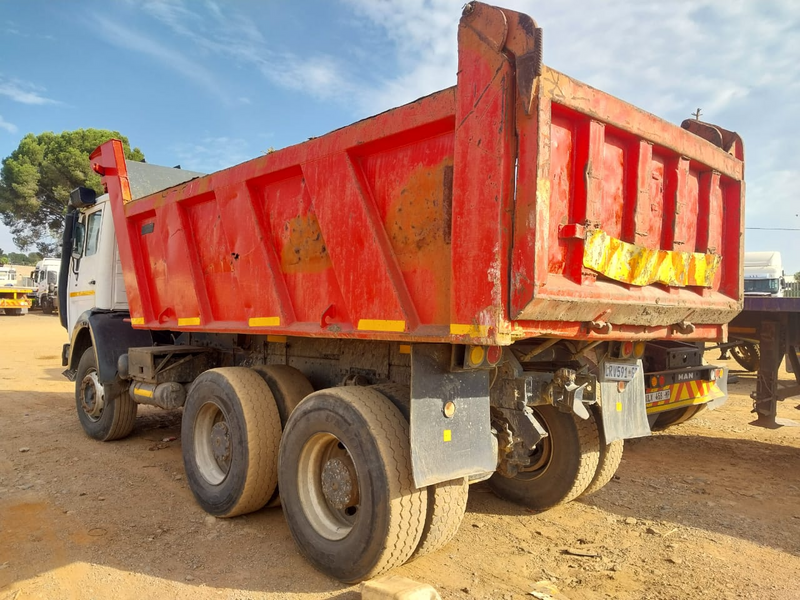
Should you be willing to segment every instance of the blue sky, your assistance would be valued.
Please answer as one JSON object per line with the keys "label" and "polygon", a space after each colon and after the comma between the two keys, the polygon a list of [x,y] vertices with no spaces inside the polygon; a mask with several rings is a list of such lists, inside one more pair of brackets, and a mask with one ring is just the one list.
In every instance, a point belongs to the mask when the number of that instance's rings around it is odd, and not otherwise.
{"label": "blue sky", "polygon": [[[204,171],[219,169],[325,132],[453,84],[456,70],[456,26],[464,0],[348,0],[292,2],[273,0],[228,2],[165,0],[58,2],[0,0],[0,158],[9,155],[24,134],[92,127],[119,130],[145,152],[148,162]],[[678,124],[699,106],[705,119],[741,133],[746,145],[747,226],[800,228],[800,6],[796,1],[664,0],[551,1],[497,0],[502,5],[531,14],[545,30],[545,63]],[[787,274],[800,270],[800,232],[753,230],[746,232],[746,250],[781,250]],[[0,249],[13,250],[9,232],[0,224]]]}

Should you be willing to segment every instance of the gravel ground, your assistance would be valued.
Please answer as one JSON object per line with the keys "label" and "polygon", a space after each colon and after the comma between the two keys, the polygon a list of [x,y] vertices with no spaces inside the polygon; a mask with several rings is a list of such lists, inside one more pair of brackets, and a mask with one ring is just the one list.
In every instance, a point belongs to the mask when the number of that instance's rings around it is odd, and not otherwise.
{"label": "gravel ground", "polygon": [[[179,436],[180,413],[143,408],[131,438],[105,445],[86,438],[76,419],[72,385],[61,376],[60,349],[67,337],[56,318],[33,313],[23,317],[0,317],[0,544],[0,600],[72,598],[336,598],[340,600],[358,599],[357,588],[342,585],[315,571],[298,555],[279,508],[229,520],[209,518],[195,503],[184,479]],[[481,483],[471,488],[467,515],[455,540],[439,552],[398,568],[393,573],[433,584],[445,598],[529,598],[537,583],[547,579],[568,599],[800,598],[800,426],[769,430],[748,426],[754,375],[741,373],[727,405],[663,433],[628,443],[618,475],[604,490],[590,497],[538,515],[498,499]],[[800,420],[796,399],[783,402],[778,416]]]}

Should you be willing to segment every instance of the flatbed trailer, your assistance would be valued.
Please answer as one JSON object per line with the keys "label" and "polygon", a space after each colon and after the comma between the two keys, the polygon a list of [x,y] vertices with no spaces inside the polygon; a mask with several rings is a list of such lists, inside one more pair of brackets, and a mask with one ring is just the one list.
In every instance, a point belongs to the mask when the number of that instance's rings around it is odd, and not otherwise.
{"label": "flatbed trailer", "polygon": [[31,288],[16,286],[5,286],[0,288],[0,309],[7,315],[20,316],[26,314],[31,306],[31,301],[29,297],[35,291]]}
{"label": "flatbed trailer", "polygon": [[737,134],[693,119],[677,127],[543,65],[541,30],[530,16],[476,2],[467,3],[458,30],[458,85],[311,140],[206,176],[126,161],[120,141],[108,141],[90,155],[108,193],[98,198],[90,189],[74,190],[64,233],[59,289],[60,313],[71,339],[62,352],[66,375],[76,382],[76,411],[86,434],[104,441],[130,434],[139,403],[183,410],[182,447],[188,483],[199,505],[215,516],[233,517],[279,501],[301,552],[319,569],[346,582],[365,579],[441,546],[454,535],[464,513],[469,483],[484,479],[502,497],[539,511],[598,490],[611,479],[621,459],[624,439],[649,435],[642,357],[648,340],[693,341],[725,339],[727,323],[741,309],[744,148]]}
{"label": "flatbed trailer", "polygon": [[[800,395],[800,298],[745,297],[744,309],[730,324],[731,335],[743,340],[757,343],[760,355],[757,365],[757,386],[752,395],[756,419],[753,424],[772,428],[780,424],[777,419],[777,403],[788,398]],[[779,381],[779,369],[785,357],[787,370],[795,376],[796,385],[782,386]]]}

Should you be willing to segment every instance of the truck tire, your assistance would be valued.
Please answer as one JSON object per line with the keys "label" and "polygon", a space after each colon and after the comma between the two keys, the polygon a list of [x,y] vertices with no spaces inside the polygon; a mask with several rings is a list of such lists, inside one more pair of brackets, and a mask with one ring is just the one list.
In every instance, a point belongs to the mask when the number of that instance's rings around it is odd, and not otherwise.
{"label": "truck tire", "polygon": [[[460,478],[425,487],[427,498],[427,512],[422,534],[416,549],[411,558],[414,559],[438,551],[456,535],[465,514],[468,499],[469,485],[467,478]],[[410,387],[401,384],[387,383],[371,386],[390,400],[403,414],[408,422],[410,416]]]}
{"label": "truck tire", "polygon": [[589,418],[584,420],[570,413],[566,413],[551,405],[531,407],[548,433],[532,456],[529,470],[521,471],[514,477],[506,477],[497,471],[488,481],[490,487],[499,497],[535,510],[544,510],[574,500],[589,486],[597,471],[599,460],[599,433],[595,419],[591,412]]}
{"label": "truck tire", "polygon": [[755,372],[759,371],[760,361],[760,348],[758,343],[742,342],[738,345],[730,348],[731,354],[736,362],[746,371]]}
{"label": "truck tire", "polygon": [[188,483],[199,505],[208,513],[218,517],[232,517],[260,509],[270,500],[276,488],[278,455],[281,431],[279,412],[269,387],[259,374],[250,369],[241,367],[226,367],[205,371],[193,383],[188,394],[182,418],[181,437],[184,464]]}
{"label": "truck tire", "polygon": [[3,310],[5,310],[5,314],[9,316],[21,316],[25,313],[23,313],[23,309],[19,308],[7,308]]}
{"label": "truck tire", "polygon": [[102,441],[111,441],[127,437],[134,429],[138,406],[130,397],[127,386],[114,397],[110,399],[105,397],[104,386],[98,381],[95,349],[91,346],[84,351],[79,362],[76,374],[76,404],[79,420],[85,433],[91,438]]}
{"label": "truck tire", "polygon": [[252,369],[260,375],[269,386],[275,400],[279,414],[282,428],[286,425],[289,415],[304,398],[314,392],[313,387],[303,373],[296,369],[287,365],[269,365],[265,366],[256,366]]}
{"label": "truck tire", "polygon": [[612,480],[621,462],[624,449],[624,440],[615,440],[609,444],[606,441],[599,407],[592,406],[590,410],[594,417],[598,426],[600,437],[600,442],[598,466],[594,476],[588,487],[584,491],[581,495],[586,496],[595,493],[601,489]]}
{"label": "truck tire", "polygon": [[54,313],[54,307],[51,300],[45,298],[40,301],[43,314],[49,315]]}
{"label": "truck tire", "polygon": [[685,422],[701,413],[706,408],[706,404],[693,405],[663,412],[657,414],[654,422],[651,426],[651,430],[656,431],[660,431],[672,426]]}
{"label": "truck tire", "polygon": [[[307,396],[314,392],[313,387],[303,373],[296,369],[287,365],[268,365],[266,366],[256,366],[252,369],[260,375],[269,386],[275,400],[280,417],[281,432],[285,426],[289,416],[296,406]],[[272,508],[280,506],[281,502],[277,487],[266,506]]]}
{"label": "truck tire", "polygon": [[338,387],[319,391],[307,397],[290,416],[281,441],[279,476],[283,510],[291,533],[302,554],[321,572],[345,582],[352,583],[376,576],[407,561],[417,547],[425,521],[425,494],[415,488],[412,476],[408,424],[400,411],[378,391],[362,387]]}

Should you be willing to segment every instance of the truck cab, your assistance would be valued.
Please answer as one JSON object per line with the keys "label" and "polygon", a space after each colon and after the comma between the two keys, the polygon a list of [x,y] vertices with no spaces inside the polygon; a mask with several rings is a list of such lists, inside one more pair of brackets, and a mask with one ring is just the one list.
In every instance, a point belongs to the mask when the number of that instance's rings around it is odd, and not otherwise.
{"label": "truck cab", "polygon": [[746,252],[744,260],[744,296],[779,297],[784,297],[784,292],[788,287],[782,265],[780,252]]}
{"label": "truck cab", "polygon": [[36,264],[32,277],[34,290],[34,301],[46,315],[58,311],[58,302],[57,298],[58,284],[58,277],[61,261],[59,258],[45,258]]}

